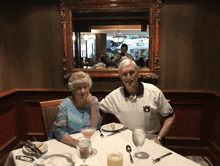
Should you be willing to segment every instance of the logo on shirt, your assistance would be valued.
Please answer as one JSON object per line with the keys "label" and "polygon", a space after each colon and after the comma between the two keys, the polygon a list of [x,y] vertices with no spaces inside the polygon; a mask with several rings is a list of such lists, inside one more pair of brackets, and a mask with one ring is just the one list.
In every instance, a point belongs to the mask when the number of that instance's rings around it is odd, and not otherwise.
{"label": "logo on shirt", "polygon": [[150,106],[145,105],[147,106],[143,107],[143,111],[146,112],[150,112],[151,111]]}

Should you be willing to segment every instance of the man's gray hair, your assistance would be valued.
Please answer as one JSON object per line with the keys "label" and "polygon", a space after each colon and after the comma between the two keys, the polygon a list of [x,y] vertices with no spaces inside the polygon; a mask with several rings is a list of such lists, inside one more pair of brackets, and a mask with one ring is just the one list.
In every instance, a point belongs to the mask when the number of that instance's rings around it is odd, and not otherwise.
{"label": "man's gray hair", "polygon": [[92,86],[92,80],[90,76],[88,76],[90,75],[84,72],[80,71],[78,72],[76,72],[72,74],[68,81],[68,88],[71,92],[72,91],[75,89],[75,85],[79,83],[88,83],[90,89]]}
{"label": "man's gray hair", "polygon": [[121,68],[124,67],[129,66],[127,65],[133,64],[135,66],[135,70],[138,70],[138,67],[136,63],[132,60],[128,58],[127,58],[123,60],[122,60],[119,65],[118,68],[118,74],[120,74]]}

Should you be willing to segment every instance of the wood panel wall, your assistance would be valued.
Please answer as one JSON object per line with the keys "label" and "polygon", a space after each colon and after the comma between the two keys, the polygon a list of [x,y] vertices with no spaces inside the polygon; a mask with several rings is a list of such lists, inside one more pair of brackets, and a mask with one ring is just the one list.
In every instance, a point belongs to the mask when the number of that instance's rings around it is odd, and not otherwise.
{"label": "wood panel wall", "polygon": [[[210,158],[215,163],[220,160],[220,134],[220,108],[219,110],[220,97],[205,91],[163,91],[166,98],[171,100],[170,104],[175,111],[176,119],[172,127],[165,140],[165,146],[183,155],[193,155],[197,154],[199,155],[204,154]],[[42,117],[39,102],[44,101],[64,98],[71,95],[71,92],[62,90],[34,89],[20,89],[16,90],[13,90],[0,94],[0,164],[2,164],[11,150],[19,148],[23,145],[24,141],[28,139],[33,140],[33,137],[41,141],[45,141],[46,139],[43,127]],[[116,117],[113,115],[101,113],[103,120],[103,124],[109,123],[114,121],[118,122]],[[92,91],[92,94],[98,97],[99,101],[109,93],[109,91]]]}

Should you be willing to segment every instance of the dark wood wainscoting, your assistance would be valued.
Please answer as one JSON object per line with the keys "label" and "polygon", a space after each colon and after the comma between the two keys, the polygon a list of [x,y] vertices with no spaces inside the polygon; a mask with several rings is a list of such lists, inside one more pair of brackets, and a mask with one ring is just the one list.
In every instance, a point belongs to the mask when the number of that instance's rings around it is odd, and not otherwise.
{"label": "dark wood wainscoting", "polygon": [[166,138],[165,146],[170,149],[180,154],[185,155],[201,155],[206,156],[216,165],[220,166],[220,122],[220,97],[208,92],[204,91],[178,92],[171,92],[163,91],[166,98],[171,100],[170,104],[173,108],[175,112],[176,118],[174,123]]}
{"label": "dark wood wainscoting", "polygon": [[[165,142],[166,147],[182,155],[205,155],[217,165],[220,160],[220,109],[220,97],[206,91],[192,91],[188,92],[184,91],[164,91],[164,95],[168,98],[175,112],[176,118],[172,128],[166,137]],[[17,90],[13,90],[6,92],[0,94],[0,123],[1,121],[0,130],[0,165],[2,165],[7,157],[11,150],[22,147],[24,141],[28,139],[33,140],[33,136],[40,141],[46,141],[39,102],[44,101],[64,98],[71,95],[71,92],[62,90],[34,89],[19,89]],[[105,114],[101,112],[103,119],[103,124],[114,122],[118,122],[117,118],[113,115],[109,114]],[[111,91],[92,91],[91,93],[100,100],[107,95]]]}

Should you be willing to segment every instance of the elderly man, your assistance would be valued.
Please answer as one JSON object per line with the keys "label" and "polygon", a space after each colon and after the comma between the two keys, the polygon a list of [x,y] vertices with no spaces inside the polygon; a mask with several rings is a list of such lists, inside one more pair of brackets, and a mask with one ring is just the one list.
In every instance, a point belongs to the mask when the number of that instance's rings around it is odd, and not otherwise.
{"label": "elderly man", "polygon": [[[100,108],[103,112],[110,113],[114,114],[120,121],[124,126],[131,130],[138,128],[143,128],[145,131],[145,133],[154,134],[159,134],[155,142],[162,145],[161,141],[165,136],[171,127],[175,117],[173,110],[161,91],[155,86],[151,84],[145,83],[138,81],[139,76],[138,71],[138,67],[135,62],[130,59],[124,59],[119,65],[118,69],[118,73],[123,84],[123,86],[118,88],[105,97],[100,103]],[[162,119],[164,119],[164,122],[162,126]]]}

